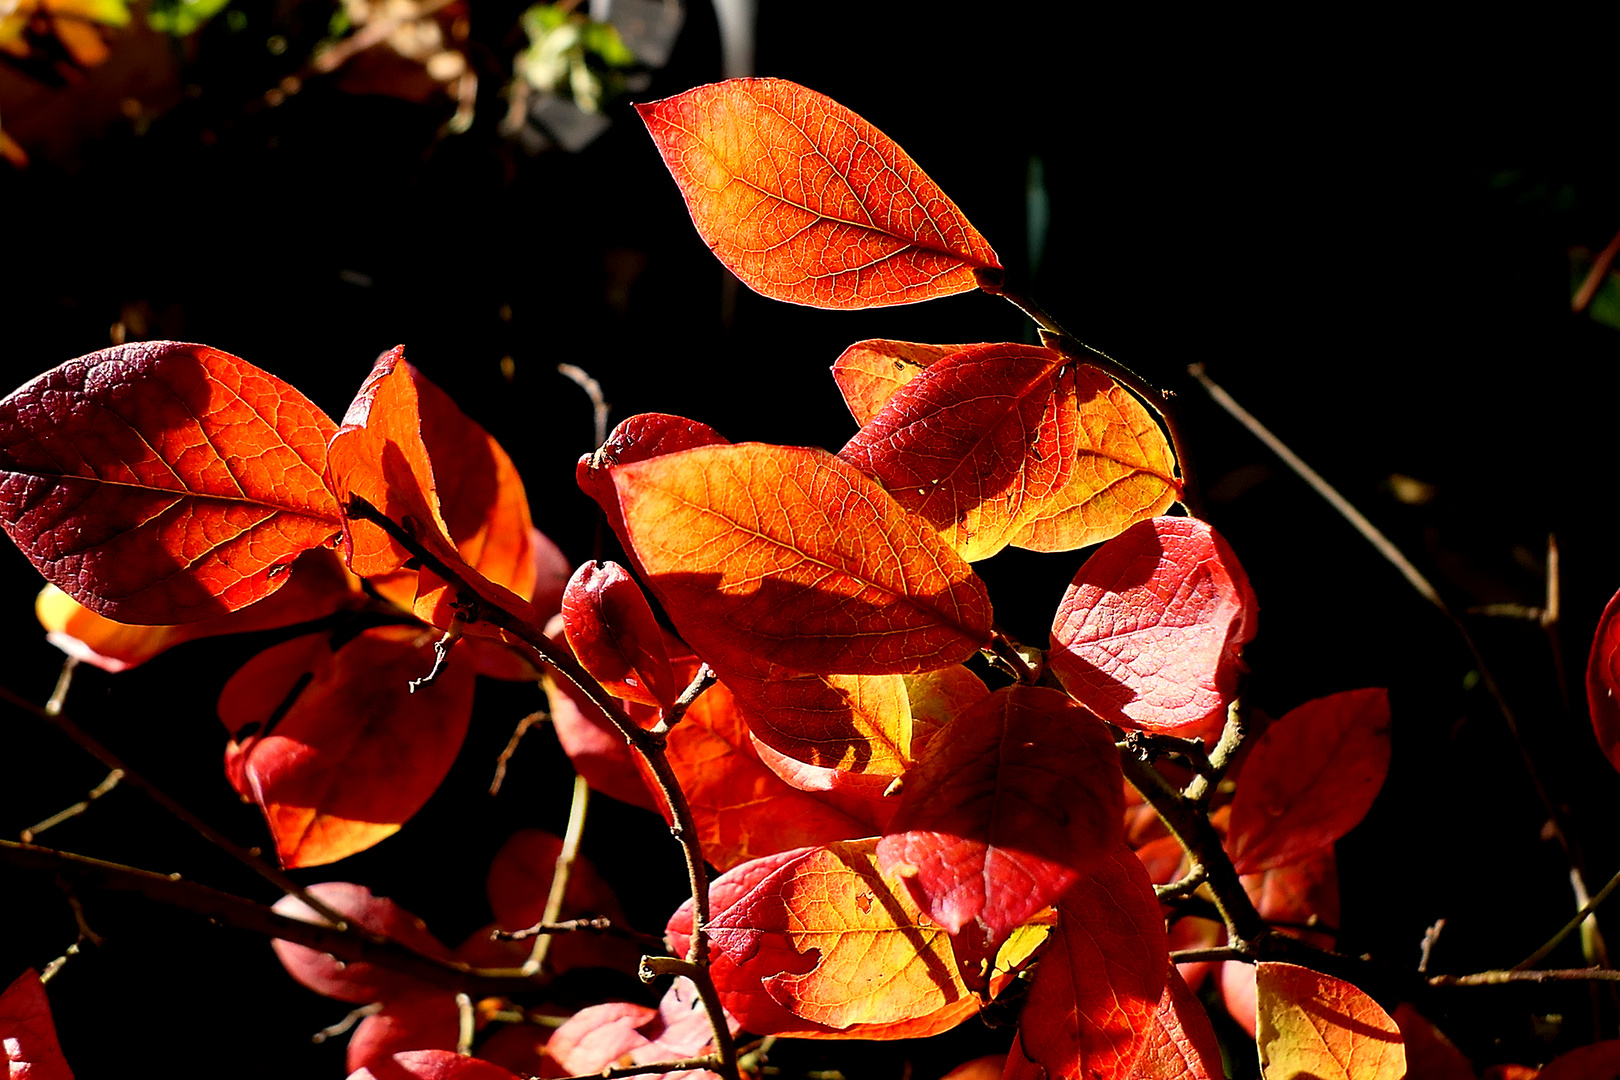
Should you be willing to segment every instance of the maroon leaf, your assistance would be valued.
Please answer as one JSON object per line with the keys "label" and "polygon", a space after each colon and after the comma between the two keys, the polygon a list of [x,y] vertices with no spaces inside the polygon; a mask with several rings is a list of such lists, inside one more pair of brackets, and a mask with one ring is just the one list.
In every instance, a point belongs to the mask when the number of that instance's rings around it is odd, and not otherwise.
{"label": "maroon leaf", "polygon": [[1589,656],[1586,681],[1590,713],[1597,740],[1607,758],[1616,769],[1620,769],[1620,592],[1608,602],[1601,616]]}
{"label": "maroon leaf", "polygon": [[96,613],[125,623],[174,624],[210,618],[245,606],[276,591],[285,580],[284,570],[301,552],[326,543],[339,531],[339,509],[322,478],[332,421],[298,391],[249,363],[205,346],[170,342],[138,342],[89,354],[41,375],[0,401],[0,523],[45,578]]}
{"label": "maroon leaf", "polygon": [[35,969],[28,969],[12,982],[0,996],[0,1050],[8,1067],[8,1076],[17,1080],[72,1080],[73,1074],[62,1054],[44,985]]}
{"label": "maroon leaf", "polygon": [[1224,540],[1198,519],[1161,517],[1136,524],[1107,543],[1085,562],[1062,600],[1053,625],[1049,665],[1068,691],[1104,718],[1122,726],[1187,736],[1203,734],[1220,726],[1241,670],[1240,651],[1255,634],[1257,604],[1244,572]]}
{"label": "maroon leaf", "polygon": [[392,1060],[401,1072],[390,1076],[375,1074],[368,1069],[363,1068],[351,1074],[347,1080],[395,1080],[395,1076],[402,1076],[414,1080],[519,1080],[516,1076],[504,1068],[476,1058],[462,1055],[450,1050],[428,1049],[396,1053]]}
{"label": "maroon leaf", "polygon": [[976,922],[978,943],[992,953],[1012,930],[1062,895],[1076,880],[1092,871],[1121,844],[1123,795],[1113,737],[1093,715],[1056,690],[1015,685],[995,692],[957,717],[934,739],[935,751],[906,777],[897,816],[876,850],[882,871],[902,877],[924,911],[952,935]]}
{"label": "maroon leaf", "polygon": [[455,1051],[460,1037],[460,1011],[453,992],[439,988],[388,1000],[378,1012],[363,1019],[350,1035],[346,1050],[346,1067],[351,1073],[366,1068],[376,1080],[409,1080],[414,1074],[394,1060],[395,1053],[433,1049]]}
{"label": "maroon leaf", "polygon": [[1378,687],[1344,692],[1307,702],[1283,716],[1253,745],[1243,769],[1231,807],[1231,819],[1226,844],[1238,872],[1246,874],[1288,865],[1329,847],[1363,819],[1380,790],[1390,762],[1390,712],[1387,691]]}
{"label": "maroon leaf", "polygon": [[[547,1045],[549,1055],[571,1074],[595,1073],[613,1065],[640,1065],[700,1057],[713,1041],[712,1026],[693,985],[687,979],[678,979],[666,994],[656,1010],[628,1003],[612,1002],[584,1008],[556,1030]],[[649,1080],[665,1077],[690,1077],[694,1080],[715,1080],[716,1074],[705,1069],[672,1073],[647,1074]],[[738,1029],[735,1019],[726,1017],[733,1034]]]}
{"label": "maroon leaf", "polygon": [[651,706],[672,707],[679,693],[663,641],[663,634],[641,590],[626,570],[615,563],[591,561],[581,565],[569,582],[562,599],[563,624],[570,648],[590,675],[617,697]]}

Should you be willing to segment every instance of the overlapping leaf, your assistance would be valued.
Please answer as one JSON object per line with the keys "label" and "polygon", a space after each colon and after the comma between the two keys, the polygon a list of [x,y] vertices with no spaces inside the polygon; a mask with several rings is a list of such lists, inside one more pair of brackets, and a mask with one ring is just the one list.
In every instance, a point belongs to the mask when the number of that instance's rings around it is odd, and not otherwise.
{"label": "overlapping leaf", "polygon": [[73,1075],[62,1053],[44,986],[35,970],[27,969],[0,994],[0,1050],[8,1067],[8,1076],[21,1080],[72,1080]]}
{"label": "overlapping leaf", "polygon": [[[1475,1072],[1470,1062],[1450,1040],[1409,1003],[1401,1003],[1392,1015],[1398,1026],[1402,1037],[1408,1069],[1408,1077],[1419,1080],[1475,1080]],[[1620,1058],[1614,1064],[1620,1068]]]}
{"label": "overlapping leaf", "polygon": [[349,1075],[348,1080],[519,1080],[514,1074],[503,1068],[475,1057],[465,1056],[450,1050],[430,1049],[406,1051],[394,1054],[391,1060],[398,1072],[379,1073],[365,1067]]}
{"label": "overlapping leaf", "polygon": [[[928,1036],[953,1026],[978,1009],[958,974],[948,935],[919,911],[906,890],[891,883],[876,867],[874,839],[791,851],[742,864],[711,884],[711,973],[726,1010],[751,1032],[807,1037],[902,1038]],[[691,930],[690,902],[671,918],[667,931],[672,950],[684,954]]]}
{"label": "overlapping leaf", "polygon": [[177,625],[136,625],[117,622],[91,611],[52,585],[47,585],[36,599],[36,614],[52,643],[69,655],[113,673],[132,668],[177,645],[206,637],[279,628],[327,616],[364,600],[357,579],[347,572],[333,551],[322,549],[305,552],[294,562],[286,584],[269,598],[238,611],[202,621]]}
{"label": "overlapping leaf", "polygon": [[831,371],[848,408],[859,426],[863,427],[873,419],[896,392],[932,364],[954,353],[976,347],[968,344],[938,345],[881,339],[868,339],[849,346],[833,364]]}
{"label": "overlapping leaf", "polygon": [[235,357],[201,345],[142,341],[92,353],[43,374],[0,401],[0,523],[47,580],[96,613],[127,623],[174,624],[212,618],[267,597],[285,582],[285,570],[300,552],[327,543],[339,530],[339,510],[322,477],[332,422],[302,394],[273,376]]}
{"label": "overlapping leaf", "polygon": [[[1073,363],[1056,350],[1011,344],[968,345],[931,363],[898,388],[839,454],[881,482],[905,508],[931,522],[969,561],[985,558],[1011,543],[1043,550],[1060,550],[1096,543],[1168,508],[1180,492],[1166,440],[1138,402],[1098,370]],[[856,354],[866,364],[891,354],[890,369],[908,376],[910,356],[897,355],[896,342],[883,351]],[[868,376],[851,380],[857,391],[874,396],[885,387]]]}
{"label": "overlapping leaf", "polygon": [[1257,604],[1241,566],[1223,539],[1199,519],[1161,517],[1138,523],[1100,548],[1081,568],[1059,606],[1052,629],[1050,667],[1069,692],[1111,722],[1122,726],[1183,735],[1201,734],[1219,727],[1236,688],[1242,646],[1255,636]]}
{"label": "overlapping leaf", "polygon": [[671,98],[636,106],[685,199],[698,232],[720,260],[748,286],[771,298],[821,307],[854,308],[920,301],[976,288],[976,269],[1000,269],[996,254],[950,200],[895,143],[853,112],[820,94],[780,79],[740,79],[699,87]]}
{"label": "overlapping leaf", "polygon": [[1257,1040],[1264,1080],[1400,1080],[1408,1074],[1400,1029],[1394,1020],[1366,994],[1348,982],[1295,965],[1264,962],[1257,969]]}
{"label": "overlapping leaf", "polygon": [[1289,865],[1330,846],[1363,819],[1380,790],[1390,763],[1390,711],[1387,690],[1373,688],[1344,692],[1306,702],[1277,720],[1250,749],[1231,807],[1231,821],[1226,843],[1238,873],[1247,874]]}
{"label": "overlapping leaf", "polygon": [[1168,974],[1164,991],[1151,1022],[1146,1043],[1129,1075],[1132,1080],[1222,1080],[1225,1075],[1220,1046],[1212,1024],[1203,1006],[1173,966]]}
{"label": "overlapping leaf", "polygon": [[1147,1045],[1165,983],[1169,956],[1163,920],[1148,874],[1134,855],[1121,845],[1092,876],[1075,885],[1058,905],[1058,915],[1020,1019],[1018,1036],[1008,1057],[1007,1080],[1055,1080],[1078,1075],[1101,1080],[1124,1080]]}
{"label": "overlapping leaf", "polygon": [[943,667],[965,659],[989,640],[991,609],[985,589],[969,567],[924,524],[906,513],[872,480],[823,451],[757,444],[700,447],[611,469],[627,544],[682,635],[707,660],[736,666],[757,657],[800,671],[827,674],[905,673]]}
{"label": "overlapping leaf", "polygon": [[335,650],[330,634],[310,635],[280,644],[254,658],[227,683],[220,700],[220,718],[234,736],[226,757],[227,774],[239,792],[262,808],[284,867],[321,865],[369,847],[392,834],[421,807],[446,776],[465,735],[470,717],[474,678],[470,658],[454,651],[436,681],[412,693],[410,683],[433,668],[433,652],[421,631],[406,626],[369,629]]}
{"label": "overlapping leaf", "polygon": [[[692,983],[681,978],[667,992],[656,1010],[620,1001],[585,1007],[556,1030],[547,1044],[548,1055],[570,1074],[594,1073],[615,1065],[642,1065],[700,1057],[713,1042],[712,1026]],[[717,1074],[704,1069],[669,1073],[647,1074],[650,1080],[666,1077],[690,1077],[694,1080],[717,1080]],[[734,1034],[737,1029],[734,1019],[726,1018]]]}
{"label": "overlapping leaf", "polygon": [[413,1074],[393,1060],[396,1053],[428,1050],[455,1051],[460,1033],[460,1013],[454,994],[444,989],[422,991],[387,1000],[379,1010],[361,1020],[350,1033],[345,1052],[345,1066],[352,1074],[365,1069],[376,1080],[408,1080]]}
{"label": "overlapping leaf", "polygon": [[1589,656],[1586,678],[1586,685],[1591,718],[1599,745],[1613,766],[1620,770],[1620,592],[1608,602],[1601,616]]}
{"label": "overlapping leaf", "polygon": [[[398,998],[432,988],[417,978],[363,961],[344,963],[330,954],[287,941],[277,940],[271,942],[277,957],[294,980],[317,993],[344,1002],[362,1004]],[[387,897],[376,897],[365,886],[344,882],[326,882],[310,886],[308,891],[324,904],[341,914],[350,924],[396,942],[428,957],[447,958],[450,952],[428,932],[422,920]],[[287,917],[324,925],[326,921],[301,900],[286,896],[274,905],[274,910]]]}
{"label": "overlapping leaf", "polygon": [[880,868],[903,879],[924,912],[953,935],[973,923],[978,941],[992,952],[1014,928],[1054,901],[1120,846],[1123,805],[1118,755],[1107,729],[1091,714],[1054,689],[1016,685],[995,692],[959,716],[938,735],[933,753],[906,777],[899,812],[876,850]]}
{"label": "overlapping leaf", "polygon": [[672,706],[679,695],[661,631],[641,590],[628,573],[616,563],[592,561],[582,565],[569,581],[562,600],[563,625],[571,649],[590,675],[616,696],[650,706]]}

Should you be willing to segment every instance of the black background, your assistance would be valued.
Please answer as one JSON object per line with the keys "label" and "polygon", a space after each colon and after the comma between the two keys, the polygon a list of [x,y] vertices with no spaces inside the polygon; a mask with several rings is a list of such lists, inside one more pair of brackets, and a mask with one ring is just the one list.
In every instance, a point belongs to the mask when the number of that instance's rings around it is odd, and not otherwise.
{"label": "black background", "polygon": [[[844,8],[766,4],[758,25],[757,72],[801,81],[851,107],[899,142],[960,206],[1017,275],[1030,274],[1025,201],[1032,158],[1042,163],[1051,225],[1031,290],[1073,332],[1177,393],[1211,516],[1246,566],[1262,606],[1246,697],[1270,715],[1337,689],[1388,685],[1394,705],[1395,765],[1370,818],[1340,845],[1345,949],[1412,967],[1425,926],[1446,917],[1432,967],[1464,972],[1516,963],[1573,911],[1566,869],[1506,731],[1452,628],[1326,506],[1216,407],[1184,373],[1198,361],[1407,551],[1458,611],[1486,603],[1542,604],[1548,533],[1562,545],[1564,703],[1548,638],[1533,622],[1469,620],[1519,714],[1527,747],[1585,843],[1594,889],[1620,864],[1608,826],[1618,784],[1588,730],[1581,675],[1598,612],[1619,583],[1608,422],[1618,373],[1616,332],[1569,313],[1570,247],[1602,248],[1620,222],[1610,85],[1596,39],[1524,25],[1143,20],[893,3]],[[584,153],[528,156],[496,136],[498,79],[488,76],[471,133],[438,135],[450,108],[345,94],[317,79],[274,109],[260,95],[308,54],[326,16],[249,0],[246,32],[211,26],[182,58],[184,95],[140,127],[114,119],[0,177],[0,381],[9,386],[108,343],[109,326],[136,310],[153,336],[207,342],[275,372],[339,416],[378,352],[395,344],[503,442],[525,473],[536,521],[576,562],[590,556],[595,511],[572,485],[572,461],[592,445],[588,404],[554,365],[577,363],[602,381],[619,417],[654,409],[708,421],[731,439],[838,447],[855,430],[825,369],[848,343],[868,336],[931,341],[1023,340],[1028,324],[1008,304],[977,293],[915,306],[843,314],[776,304],[734,286],[691,229],[676,191],[628,106]],[[72,961],[49,988],[70,1063],[89,1078],[152,1062],[174,1075],[342,1076],[341,1043],[311,1048],[307,1037],[345,1010],[290,983],[261,941],[120,898],[84,897],[104,946]],[[499,799],[481,794],[495,755],[536,691],[482,683],[468,746],[446,786],[400,836],[339,866],[298,876],[359,880],[415,910],[449,943],[486,921],[481,881],[490,855],[512,827],[563,827],[569,775],[548,731],[530,736]],[[262,843],[263,823],[224,784],[213,698],[253,643],[196,643],[124,676],[81,671],[68,711],[142,771],[235,838]],[[1457,990],[1426,1007],[1476,1061],[1536,1061],[1615,1029],[1613,1000],[1571,988]],[[126,789],[42,841],[272,900],[274,893]],[[0,830],[12,834],[81,797],[104,770],[41,723],[13,709],[0,722]],[[598,799],[585,842],[641,927],[656,931],[681,894],[677,852],[650,817]],[[0,980],[50,961],[75,937],[72,919],[53,884],[0,868]],[[1083,555],[1008,552],[981,566],[1003,624],[1036,643]],[[38,576],[10,546],[0,555],[5,687],[43,702],[60,664],[29,613]],[[933,1076],[1007,1038],[974,1023],[936,1047],[814,1047],[803,1055],[858,1076]],[[715,17],[700,2],[645,100],[720,77]],[[510,55],[516,5],[477,7],[473,37],[489,56]],[[1435,485],[1432,502],[1403,505],[1388,482],[1397,472]],[[259,44],[279,30],[293,46],[278,58]],[[1548,963],[1579,964],[1568,946]]]}

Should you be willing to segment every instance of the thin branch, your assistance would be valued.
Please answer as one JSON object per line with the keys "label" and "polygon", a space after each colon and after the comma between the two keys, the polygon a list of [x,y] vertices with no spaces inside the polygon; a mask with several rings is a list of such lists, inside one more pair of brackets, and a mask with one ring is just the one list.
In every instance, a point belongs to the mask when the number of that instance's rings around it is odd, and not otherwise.
{"label": "thin branch", "polygon": [[455,995],[459,1021],[456,1051],[460,1056],[470,1056],[473,1042],[476,1034],[476,1017],[471,996],[462,990]]}
{"label": "thin branch", "polygon": [[598,1072],[583,1074],[565,1078],[563,1080],[612,1080],[616,1078],[670,1072],[704,1069],[718,1069],[723,1067],[716,1054],[703,1057],[686,1059],[675,1061],[629,1066],[611,1066]]}
{"label": "thin branch", "polygon": [[479,595],[463,575],[430,552],[412,535],[363,498],[352,496],[346,510],[351,518],[373,522],[455,589],[471,610],[470,620],[483,620],[528,645],[543,662],[574,685],[601,717],[616,728],[651,770],[671,817],[670,831],[681,845],[686,863],[694,917],[689,958],[698,973],[693,979],[707,1007],[721,1064],[717,1069],[726,1080],[735,1080],[737,1073],[731,1037],[707,971],[710,906],[707,873],[695,820],[660,740],[629,718],[615,699],[581,667],[572,655],[549,640],[540,628],[527,619]]}
{"label": "thin branch", "polygon": [[[573,919],[550,923],[542,922],[511,932],[496,930],[491,933],[492,939],[498,940],[521,941],[540,935],[564,934],[585,931],[604,932],[615,928],[611,918],[599,916],[595,917]],[[653,941],[658,940],[646,935]]]}
{"label": "thin branch", "polygon": [[1620,970],[1609,968],[1585,968],[1580,969],[1528,970],[1497,970],[1465,975],[1439,975],[1428,977],[1427,984],[1433,987],[1469,987],[1503,985],[1514,983],[1585,982],[1620,982]]}
{"label": "thin branch", "polygon": [[1515,971],[1532,968],[1553,952],[1570,934],[1574,933],[1599,905],[1603,903],[1620,885],[1620,873],[1616,873],[1598,893],[1592,896],[1564,926],[1532,954],[1513,967]]}
{"label": "thin branch", "polygon": [[1583,311],[1591,302],[1606,276],[1610,266],[1620,251],[1620,231],[1617,231],[1606,247],[1599,254],[1589,270],[1587,276],[1571,301],[1571,311],[1578,314]]}
{"label": "thin branch", "polygon": [[1432,952],[1447,922],[1444,918],[1440,918],[1433,924],[1426,929],[1420,947],[1420,958],[1417,970],[1421,974],[1426,974],[1431,960]]}
{"label": "thin branch", "polygon": [[316,1032],[311,1038],[311,1042],[317,1045],[347,1032],[361,1020],[380,1012],[385,1003],[378,1001],[353,1009],[340,1020],[333,1024]]}
{"label": "thin branch", "polygon": [[1173,899],[1193,893],[1208,879],[1208,869],[1200,863],[1194,862],[1180,879],[1165,885],[1154,885],[1157,898],[1161,900]]}
{"label": "thin branch", "polygon": [[1242,744],[1247,729],[1240,699],[1235,699],[1228,705],[1227,716],[1220,738],[1208,757],[1208,772],[1202,772],[1190,781],[1183,795],[1190,801],[1201,806],[1213,794]]}
{"label": "thin branch", "polygon": [[497,795],[503,783],[510,761],[523,737],[532,725],[548,718],[548,713],[542,709],[527,715],[519,722],[507,744],[498,757],[489,792],[492,797]]}
{"label": "thin branch", "polygon": [[998,626],[993,629],[990,645],[991,656],[1001,665],[1006,672],[1021,683],[1032,686],[1038,681],[1040,674],[1013,639]]}
{"label": "thin branch", "polygon": [[346,924],[344,917],[309,893],[301,886],[245,848],[218,832],[108,750],[60,711],[53,713],[30,702],[4,687],[0,687],[0,700],[48,722],[108,768],[121,773],[123,782],[140,791],[215,846],[221,849],[287,895],[295,897],[338,927]]}
{"label": "thin branch", "polygon": [[717,674],[705,663],[700,666],[692,680],[670,709],[664,710],[658,723],[649,731],[654,738],[666,738],[669,732],[683,717],[700,696],[718,681]]}
{"label": "thin branch", "polygon": [[434,985],[485,995],[513,995],[545,985],[545,980],[510,969],[477,968],[461,962],[430,957],[352,925],[343,927],[289,918],[258,902],[211,888],[175,875],[167,875],[42,847],[0,840],[0,864],[31,871],[55,874],[79,887],[133,893],[174,909],[186,911],[230,927],[305,946],[347,962],[366,962],[417,977]]}
{"label": "thin branch", "polygon": [[1326,501],[1406,579],[1411,586],[1452,624],[1469,652],[1483,684],[1499,710],[1517,748],[1527,774],[1574,874],[1581,875],[1580,859],[1567,830],[1562,813],[1547,790],[1522,739],[1520,725],[1490,667],[1462,620],[1452,611],[1430,581],[1365,516],[1207,374],[1202,364],[1191,365],[1187,371],[1205,388],[1214,401],[1276,455]]}
{"label": "thin branch", "polygon": [[606,441],[611,404],[607,401],[599,382],[581,367],[570,363],[557,364],[557,371],[572,381],[584,391],[592,403],[595,439],[594,445],[599,446]]}
{"label": "thin branch", "polygon": [[38,835],[66,821],[85,813],[91,804],[113,790],[125,775],[122,769],[112,769],[97,786],[87,793],[86,798],[28,828],[21,831],[20,838],[24,843],[32,843]]}
{"label": "thin branch", "polygon": [[[582,776],[576,775],[574,780],[570,811],[562,844],[554,866],[547,899],[540,921],[541,925],[554,924],[559,920],[580,848],[589,802],[590,787]],[[539,972],[544,966],[554,937],[551,933],[538,934],[523,969],[527,973]]]}

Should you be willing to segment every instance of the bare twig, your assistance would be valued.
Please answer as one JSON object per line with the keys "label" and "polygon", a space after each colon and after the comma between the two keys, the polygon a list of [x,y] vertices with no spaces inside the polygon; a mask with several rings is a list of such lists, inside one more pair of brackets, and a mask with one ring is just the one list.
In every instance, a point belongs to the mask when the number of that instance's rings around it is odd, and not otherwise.
{"label": "bare twig", "polygon": [[455,995],[459,1024],[456,1051],[463,1056],[470,1056],[472,1046],[476,1033],[476,1018],[471,996],[462,990]]}
{"label": "bare twig", "polygon": [[516,727],[506,746],[499,755],[489,791],[490,796],[497,795],[503,783],[510,761],[523,737],[532,725],[548,718],[548,713],[543,710],[539,710],[524,717]]}
{"label": "bare twig", "polygon": [[1184,793],[1186,798],[1196,804],[1203,804],[1214,792],[1241,745],[1245,736],[1246,730],[1241,699],[1235,699],[1228,705],[1227,716],[1219,741],[1208,756],[1208,772],[1201,772],[1190,781]]}
{"label": "bare twig", "polygon": [[700,666],[695,676],[670,709],[663,711],[659,721],[649,732],[654,738],[664,738],[703,693],[718,681],[716,673],[705,663]]}
{"label": "bare twig", "polygon": [[1154,886],[1157,898],[1161,900],[1172,899],[1193,893],[1207,880],[1208,870],[1200,863],[1194,862],[1182,877],[1172,883]]}
{"label": "bare twig", "polygon": [[1442,917],[1426,929],[1420,947],[1420,958],[1417,970],[1421,974],[1426,973],[1431,959],[1432,951],[1439,938],[1447,921]]}
{"label": "bare twig", "polygon": [[511,932],[496,930],[490,934],[493,939],[500,940],[521,941],[540,935],[551,935],[587,931],[607,931],[615,927],[610,917],[596,917],[572,919],[551,923],[542,922]]}
{"label": "bare twig", "polygon": [[1434,987],[1470,987],[1527,983],[1570,982],[1620,982],[1620,970],[1605,968],[1586,968],[1580,969],[1528,970],[1496,970],[1464,975],[1438,975],[1429,977],[1427,983]]}
{"label": "bare twig", "polygon": [[1599,892],[1592,896],[1562,928],[1533,953],[1514,966],[1515,971],[1533,968],[1554,951],[1570,934],[1574,933],[1599,905],[1605,901],[1620,885],[1620,873],[1616,873]]}
{"label": "bare twig", "polygon": [[[545,906],[540,921],[541,925],[554,924],[559,920],[581,843],[589,802],[590,787],[583,777],[575,775],[570,812],[562,844],[555,863]],[[553,934],[543,933],[537,935],[529,957],[522,969],[527,973],[539,972],[544,967],[553,938]]]}
{"label": "bare twig", "polygon": [[360,1021],[381,1011],[384,1003],[379,1001],[353,1009],[340,1020],[333,1024],[316,1032],[311,1038],[311,1042],[318,1045],[330,1039],[346,1033]]}
{"label": "bare twig", "polygon": [[611,1066],[598,1072],[578,1075],[565,1078],[563,1080],[613,1080],[617,1078],[659,1073],[706,1069],[718,1069],[722,1067],[717,1055],[682,1060],[631,1066]]}
{"label": "bare twig", "polygon": [[1582,284],[1571,301],[1571,311],[1578,314],[1583,311],[1591,302],[1606,276],[1610,266],[1620,251],[1620,230],[1614,236],[1596,258]]}
{"label": "bare twig", "polygon": [[87,793],[86,798],[41,821],[30,828],[22,830],[19,838],[25,843],[32,843],[38,835],[64,822],[84,813],[92,803],[113,790],[125,775],[122,769],[112,769],[97,786]]}
{"label": "bare twig", "polygon": [[557,371],[578,385],[588,395],[593,407],[595,445],[599,446],[606,441],[611,405],[606,399],[600,383],[581,367],[570,363],[557,364]]}

